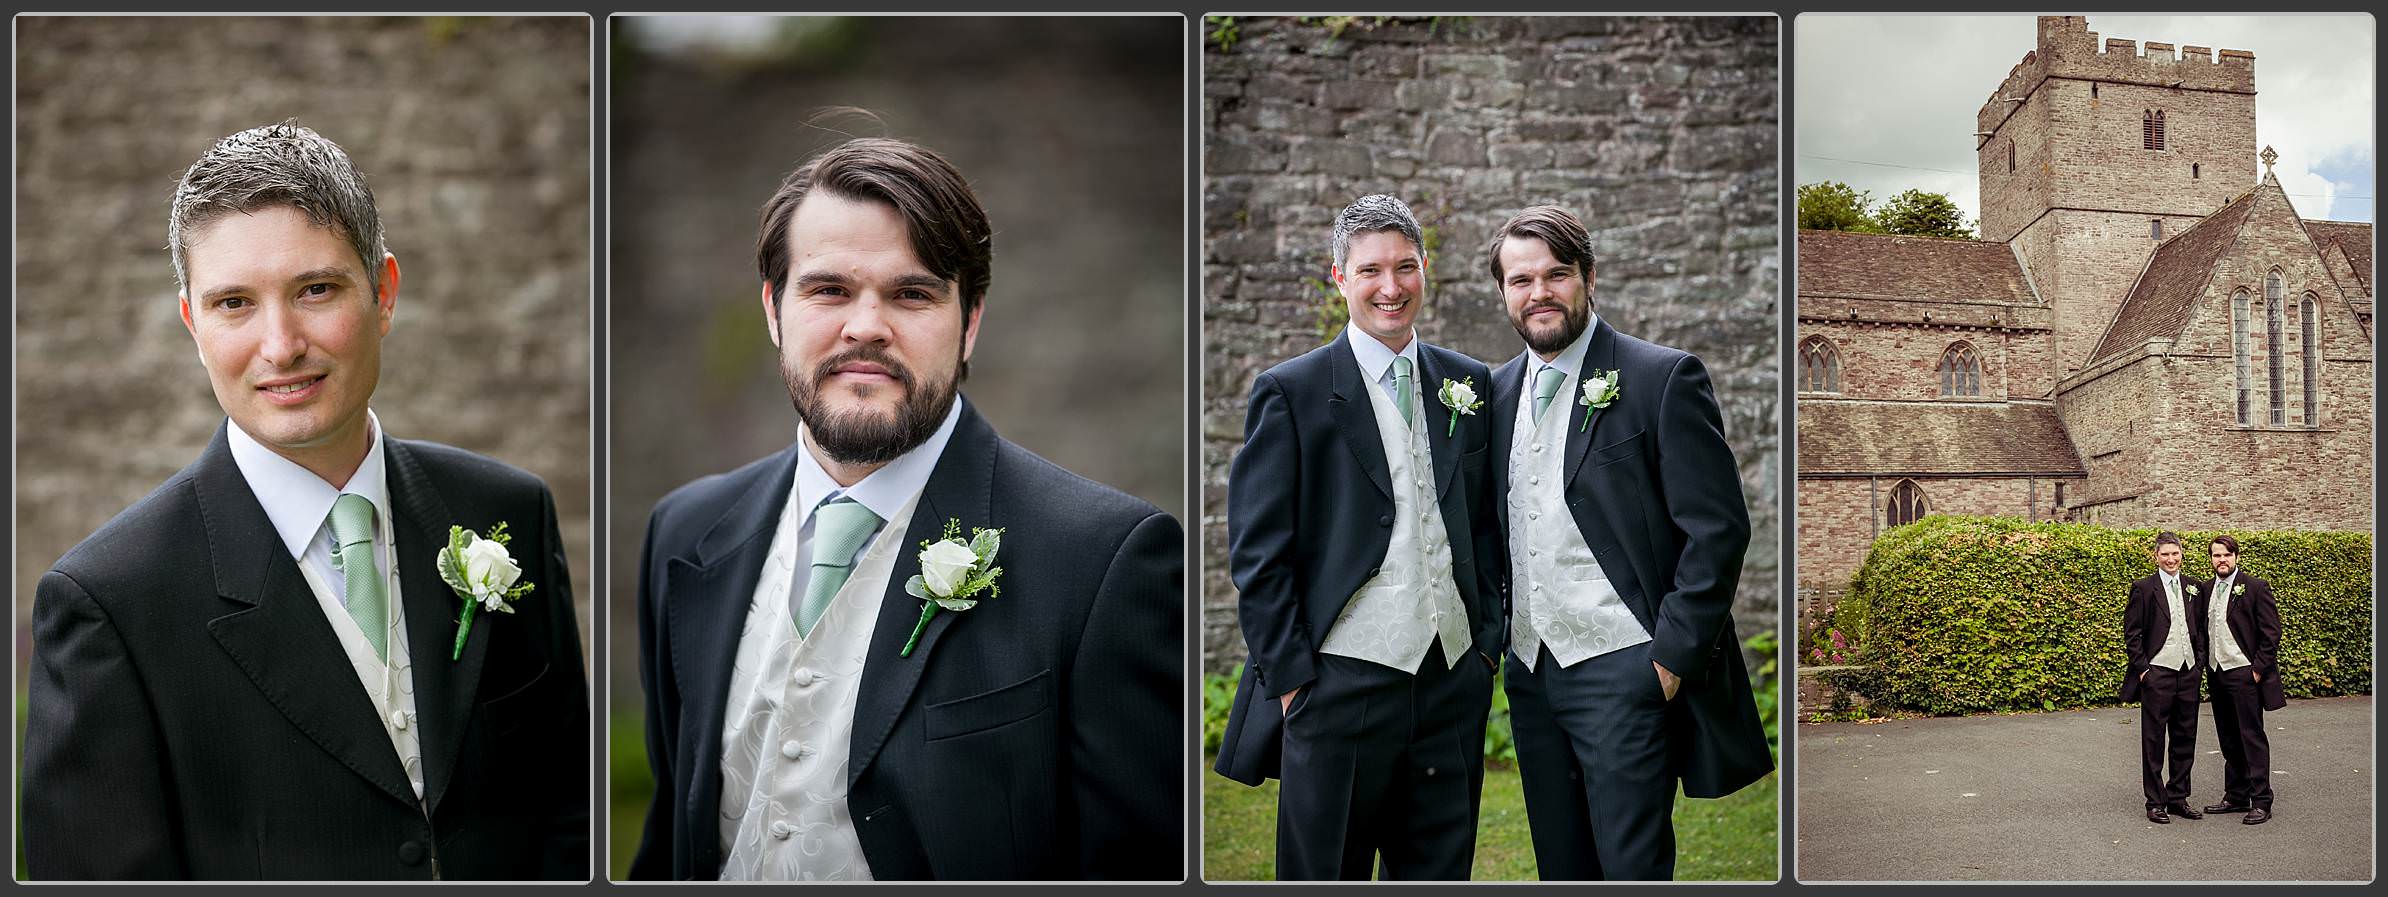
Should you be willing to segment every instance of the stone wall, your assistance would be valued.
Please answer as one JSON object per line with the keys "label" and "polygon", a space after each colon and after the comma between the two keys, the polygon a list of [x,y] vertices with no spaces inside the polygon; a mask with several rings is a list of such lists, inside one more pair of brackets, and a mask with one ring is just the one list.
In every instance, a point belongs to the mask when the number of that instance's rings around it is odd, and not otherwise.
{"label": "stone wall", "polygon": [[1201,414],[1204,668],[1224,672],[1244,655],[1226,563],[1225,486],[1253,376],[1332,337],[1329,232],[1333,214],[1360,194],[1389,191],[1409,201],[1426,228],[1432,284],[1419,324],[1422,337],[1496,365],[1522,351],[1482,257],[1491,230],[1520,208],[1549,201],[1575,211],[1593,232],[1597,310],[1624,332],[1696,353],[1710,367],[1755,527],[1735,611],[1743,636],[1777,626],[1779,543],[1777,302],[1780,275],[1777,20],[1773,18],[1461,18],[1360,20],[1344,25],[1238,18],[1233,45],[1210,39],[1204,46],[1204,365]]}
{"label": "stone wall", "polygon": [[[1801,343],[1817,335],[1831,341],[1841,359],[1841,398],[1860,399],[1955,401],[1941,395],[1938,369],[1947,350],[1959,341],[1971,346],[1981,365],[1980,398],[1984,401],[2045,396],[2048,385],[2037,362],[2043,356],[2050,333],[2045,329],[2017,330],[1870,323],[1864,320],[1850,321],[1802,319],[1797,331]],[[1846,299],[1837,304],[1860,304]]]}
{"label": "stone wall", "polygon": [[[992,281],[964,392],[1002,435],[1079,474],[1145,498],[1186,523],[1186,235],[1185,20],[1172,15],[1089,19],[859,18],[782,21],[780,36],[760,51],[665,54],[640,48],[637,19],[619,24],[614,36],[612,293],[614,632],[630,638],[639,560],[653,503],[681,484],[787,448],[796,422],[764,324],[754,252],[760,209],[788,171],[848,135],[911,139],[944,155],[971,183],[994,227]],[[617,702],[636,703],[635,652],[617,651]],[[879,122],[843,116],[808,125],[816,113],[836,105],[868,108]]]}
{"label": "stone wall", "polygon": [[[2251,200],[2256,204],[2230,251],[2219,258],[2179,340],[2133,352],[2064,383],[2057,408],[2091,472],[2090,501],[2137,495],[2136,501],[2098,504],[2088,511],[2101,525],[2310,529],[2371,531],[2372,345],[2284,195],[2267,186]],[[2243,290],[2250,299],[2250,355],[2253,426],[2238,424],[2232,350],[2231,296]],[[2309,293],[2316,299],[2321,338],[2320,425],[2308,427],[2303,411],[2304,369],[2300,304]],[[2276,338],[2283,354],[2284,426],[2270,426],[2267,355]],[[2271,333],[2264,301],[2264,278],[2276,270],[2283,276],[2283,332]]]}
{"label": "stone wall", "polygon": [[223,418],[179,316],[166,236],[169,198],[182,172],[218,137],[292,117],[341,144],[369,179],[404,280],[373,406],[392,435],[457,444],[542,476],[555,494],[584,624],[597,589],[590,537],[591,21],[580,16],[522,18],[21,18],[17,20],[17,478],[16,611],[25,621],[37,577],[76,542],[198,456]]}
{"label": "stone wall", "polygon": [[[1822,594],[1844,590],[1863,563],[1876,537],[1890,525],[1884,514],[1893,489],[1904,477],[1838,477],[1800,479],[1797,488],[1797,575],[1800,586]],[[1916,477],[1912,479],[1925,497],[1926,513],[2019,517],[2045,521],[2057,517],[2056,486],[2064,484],[2069,502],[2083,483],[2077,477]]]}

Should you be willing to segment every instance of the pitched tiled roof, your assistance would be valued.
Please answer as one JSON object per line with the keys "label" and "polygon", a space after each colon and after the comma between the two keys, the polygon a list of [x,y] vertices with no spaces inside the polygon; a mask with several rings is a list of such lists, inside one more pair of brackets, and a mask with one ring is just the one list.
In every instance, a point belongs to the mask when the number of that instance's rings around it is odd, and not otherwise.
{"label": "pitched tiled roof", "polygon": [[1998,402],[1964,403],[1802,401],[1797,406],[1797,464],[1801,477],[1822,474],[2026,474],[2084,476],[2085,470],[2052,406]]}
{"label": "pitched tiled roof", "polygon": [[2002,304],[2038,304],[2011,249],[2005,243],[1811,230],[1798,233],[1797,285],[1798,295]]}
{"label": "pitched tiled roof", "polygon": [[2324,250],[2335,244],[2345,253],[2355,269],[2356,276],[2366,294],[2370,293],[2373,274],[2372,250],[2373,230],[2371,223],[2315,220],[2305,220],[2305,225],[2309,234]]}
{"label": "pitched tiled roof", "polygon": [[2205,288],[2217,259],[2234,243],[2254,204],[2255,190],[2250,190],[2159,246],[2091,356],[2092,363],[2158,336],[2177,336],[2186,323],[2192,303]]}

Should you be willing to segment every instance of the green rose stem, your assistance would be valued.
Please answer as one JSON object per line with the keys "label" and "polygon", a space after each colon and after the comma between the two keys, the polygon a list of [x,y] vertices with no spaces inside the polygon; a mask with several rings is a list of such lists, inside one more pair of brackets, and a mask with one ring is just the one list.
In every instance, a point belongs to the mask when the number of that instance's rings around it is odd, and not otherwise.
{"label": "green rose stem", "polygon": [[907,659],[913,651],[920,636],[940,607],[934,600],[924,601],[924,607],[917,623],[902,649],[899,656]]}
{"label": "green rose stem", "polygon": [[451,658],[452,662],[459,660],[471,628],[474,616],[479,602],[468,597],[461,620],[458,634],[455,640]]}
{"label": "green rose stem", "polygon": [[1586,405],[1587,411],[1582,422],[1579,426],[1579,434],[1588,430],[1589,418],[1595,410],[1588,402]]}
{"label": "green rose stem", "polygon": [[1456,422],[1460,412],[1454,408],[1450,413],[1446,436],[1450,437],[1455,436]]}

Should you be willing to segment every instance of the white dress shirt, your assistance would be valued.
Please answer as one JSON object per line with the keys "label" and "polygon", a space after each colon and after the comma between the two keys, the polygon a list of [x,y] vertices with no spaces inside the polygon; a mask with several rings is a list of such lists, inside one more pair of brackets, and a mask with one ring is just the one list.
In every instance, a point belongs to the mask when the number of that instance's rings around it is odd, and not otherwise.
{"label": "white dress shirt", "polygon": [[2208,597],[2209,609],[2209,662],[2216,671],[2234,670],[2251,665],[2251,661],[2228,626],[2227,615],[2236,573],[2235,568],[2233,574],[2216,580]]}
{"label": "white dress shirt", "polygon": [[2150,660],[2151,666],[2184,671],[2195,663],[2189,628],[2189,616],[2185,608],[2181,577],[2159,570],[2160,583],[2166,591],[2170,620],[2163,642]]}
{"label": "white dress shirt", "polygon": [[1423,376],[1418,360],[1418,342],[1414,329],[1400,351],[1396,352],[1385,346],[1381,341],[1359,329],[1356,325],[1347,325],[1347,337],[1357,362],[1364,376],[1378,387],[1386,399],[1397,399],[1392,368],[1394,357],[1409,358],[1413,382],[1413,396],[1424,395],[1418,380]]}
{"label": "white dress shirt", "polygon": [[[1577,526],[1566,498],[1564,461],[1577,385],[1593,328],[1589,327],[1548,363],[1536,357],[1527,364],[1509,457],[1510,487],[1505,511],[1509,522],[1512,587],[1511,642],[1514,655],[1531,671],[1544,647],[1562,668],[1624,648],[1649,642],[1651,637],[1615,590]],[[1533,385],[1545,366],[1566,375],[1540,422],[1533,419]]]}
{"label": "white dress shirt", "polygon": [[[799,436],[797,469],[749,608],[735,656],[724,722],[719,831],[724,857],[721,880],[872,880],[848,806],[847,773],[854,713],[869,643],[918,499],[959,421],[958,400],[930,439],[849,487],[838,487]],[[883,521],[859,550],[847,578],[808,635],[798,636],[789,597],[805,594],[817,509],[841,496],[863,504]]]}
{"label": "white dress shirt", "polygon": [[[262,445],[235,423],[227,426],[229,447],[237,466],[311,590],[351,664],[352,671],[379,718],[419,800],[425,791],[410,658],[395,553],[394,519],[389,498],[382,430],[375,415],[368,409],[369,448],[361,464],[344,485],[336,487],[305,468]],[[328,518],[333,505],[341,494],[356,494],[372,503],[376,516],[372,546],[376,567],[383,578],[386,609],[386,660],[376,652],[346,608],[346,577],[333,568],[334,540]]]}

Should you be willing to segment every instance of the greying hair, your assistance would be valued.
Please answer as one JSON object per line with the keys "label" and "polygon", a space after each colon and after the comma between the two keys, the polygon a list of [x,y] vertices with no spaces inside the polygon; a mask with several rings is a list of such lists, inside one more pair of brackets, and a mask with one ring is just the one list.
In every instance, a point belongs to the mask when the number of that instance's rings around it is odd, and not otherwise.
{"label": "greying hair", "polygon": [[345,152],[336,144],[292,119],[235,133],[216,142],[183,174],[173,197],[169,226],[170,248],[178,286],[188,290],[188,248],[193,235],[204,226],[231,214],[247,214],[271,206],[289,206],[303,212],[315,226],[332,228],[355,250],[374,299],[378,297],[386,248],[373,194]]}
{"label": "greying hair", "polygon": [[1361,197],[1339,212],[1334,222],[1332,242],[1333,264],[1339,269],[1344,265],[1353,236],[1366,233],[1396,231],[1408,239],[1420,253],[1424,251],[1421,229],[1410,208],[1398,198],[1388,194],[1373,194]]}

